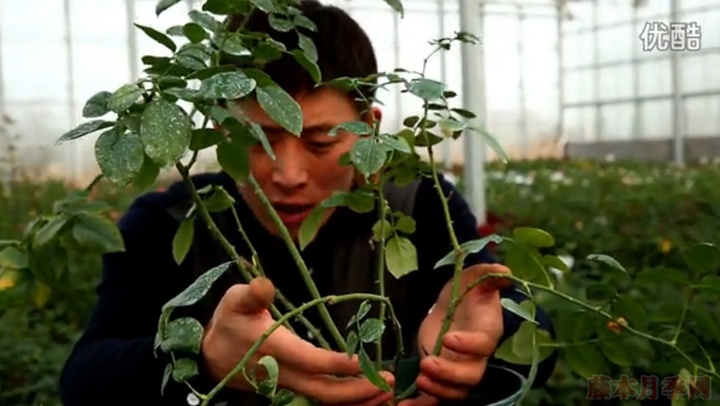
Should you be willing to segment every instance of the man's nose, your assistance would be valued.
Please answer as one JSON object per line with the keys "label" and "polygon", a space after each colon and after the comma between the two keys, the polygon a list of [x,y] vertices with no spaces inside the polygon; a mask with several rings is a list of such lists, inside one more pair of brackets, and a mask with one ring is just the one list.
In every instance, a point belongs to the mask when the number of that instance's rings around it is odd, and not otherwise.
{"label": "man's nose", "polygon": [[272,181],[276,186],[285,191],[291,191],[305,185],[308,180],[307,164],[305,155],[298,139],[293,139],[289,136],[288,138],[274,144],[273,149],[276,158],[273,163],[274,165],[272,173]]}

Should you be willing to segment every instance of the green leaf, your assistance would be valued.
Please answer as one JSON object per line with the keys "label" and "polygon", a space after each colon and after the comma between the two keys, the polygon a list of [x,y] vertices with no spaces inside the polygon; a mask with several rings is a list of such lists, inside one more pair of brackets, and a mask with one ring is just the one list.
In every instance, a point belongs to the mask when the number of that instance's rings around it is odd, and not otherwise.
{"label": "green leaf", "polygon": [[700,243],[694,245],[683,251],[683,256],[688,266],[695,271],[703,273],[706,272],[717,272],[720,267],[720,250],[716,245],[708,243]]}
{"label": "green leaf", "polygon": [[155,10],[156,16],[160,16],[163,12],[171,7],[176,4],[184,0],[159,0],[156,5],[156,6]]}
{"label": "green leaf", "polygon": [[151,187],[155,182],[159,174],[160,168],[150,159],[146,156],[143,160],[143,164],[140,170],[136,175],[132,183],[133,187],[144,191]]}
{"label": "green leaf", "polygon": [[416,248],[409,239],[397,235],[387,240],[385,251],[386,262],[388,270],[395,278],[399,278],[409,273],[418,269],[417,253]]}
{"label": "green leaf", "polygon": [[336,136],[339,131],[346,131],[358,135],[365,135],[372,134],[373,130],[371,126],[367,123],[362,121],[358,121],[354,122],[348,122],[342,123],[332,128],[328,133],[329,136]]}
{"label": "green leaf", "polygon": [[145,33],[149,37],[167,48],[174,53],[177,49],[177,45],[165,34],[154,29],[154,28],[146,26],[136,23],[133,24]]}
{"label": "green leaf", "polygon": [[176,307],[181,307],[192,306],[204,297],[210,289],[215,281],[227,271],[233,262],[225,262],[203,273],[190,285],[184,290],[169,301],[162,308],[164,313]]}
{"label": "green leaf", "polygon": [[460,121],[450,118],[444,118],[438,121],[438,125],[440,126],[441,130],[446,137],[450,137],[456,132],[464,130],[468,125],[464,122]]}
{"label": "green leaf", "polygon": [[402,2],[402,0],[384,0],[392,9],[400,14],[400,18],[404,16],[404,8]]}
{"label": "green leaf", "polygon": [[294,393],[287,389],[280,389],[277,393],[272,400],[271,406],[313,406],[313,403],[307,400],[306,398],[299,396],[296,397]]}
{"label": "green leaf", "polygon": [[538,362],[540,362],[552,354],[553,350],[552,345],[554,341],[549,333],[544,330],[538,329],[536,325],[527,321],[523,321],[515,334],[514,334],[504,341],[497,350],[495,356],[499,359],[518,365],[531,365],[534,347],[538,346]]}
{"label": "green leaf", "polygon": [[183,32],[190,42],[195,43],[199,43],[207,38],[207,34],[204,28],[199,25],[195,23],[188,23],[183,26]]}
{"label": "green leaf", "polygon": [[174,164],[181,158],[189,146],[192,129],[192,123],[188,115],[178,106],[162,99],[156,99],[147,106],[141,116],[140,135],[146,155],[156,163],[162,167]]}
{"label": "green leaf", "polygon": [[[490,235],[480,239],[468,241],[461,244],[460,247],[464,255],[470,255],[478,252],[484,249],[491,242],[498,244],[502,242],[502,238],[496,235]],[[452,250],[447,255],[437,262],[434,268],[436,269],[443,266],[450,265],[454,265],[457,259],[456,251]]]}
{"label": "green leaf", "polygon": [[290,53],[298,63],[311,77],[316,83],[320,83],[322,80],[322,74],[320,69],[316,62],[309,59],[307,55],[303,51],[299,50],[294,50],[290,52]]}
{"label": "green leaf", "polygon": [[317,62],[318,58],[318,52],[314,42],[308,36],[298,33],[298,44],[300,48],[305,54],[309,60],[313,62]]}
{"label": "green leaf", "polygon": [[224,140],[224,135],[219,131],[215,129],[207,128],[200,128],[192,131],[191,135],[191,139],[189,148],[193,151],[199,151],[216,145]]}
{"label": "green leaf", "polygon": [[185,352],[195,354],[200,354],[202,338],[204,333],[204,329],[201,323],[196,319],[188,317],[184,317],[171,321],[167,326],[163,335],[164,338],[160,345],[162,351],[166,353],[175,352]]}
{"label": "green leaf", "polygon": [[393,233],[393,228],[391,224],[387,220],[383,219],[378,219],[372,228],[373,233],[373,237],[375,241],[381,241],[390,237]]}
{"label": "green leaf", "polygon": [[393,149],[404,153],[408,153],[408,154],[412,153],[412,148],[405,138],[399,137],[395,137],[391,135],[387,134],[383,134],[379,136],[381,143],[386,145]]}
{"label": "green leaf", "polygon": [[211,14],[203,12],[196,10],[192,10],[187,13],[191,20],[207,30],[214,33],[217,33],[222,30],[223,26],[221,22],[214,18]]}
{"label": "green leaf", "polygon": [[142,168],[145,157],[142,142],[137,134],[131,133],[127,133],[115,126],[114,128],[104,132],[97,138],[94,148],[95,157],[104,177],[116,185],[122,187],[127,185],[133,181]]}
{"label": "green leaf", "polygon": [[125,84],[117,89],[110,97],[108,100],[108,107],[112,112],[121,113],[129,108],[140,98],[143,93],[143,89],[134,84]]}
{"label": "green leaf", "polygon": [[544,265],[554,268],[562,272],[566,273],[570,270],[567,264],[558,257],[553,255],[545,254],[542,261]]}
{"label": "green leaf", "polygon": [[460,108],[453,108],[450,110],[456,113],[462,117],[470,119],[476,118],[476,114],[468,110]]}
{"label": "green leaf", "polygon": [[269,14],[268,21],[270,25],[274,30],[282,32],[289,32],[295,28],[293,23],[285,18],[277,14]]}
{"label": "green leaf", "polygon": [[367,177],[375,173],[381,169],[385,163],[387,158],[387,154],[386,150],[371,138],[362,138],[357,140],[351,152],[351,160],[360,173]]}
{"label": "green leaf", "polygon": [[27,268],[29,265],[29,260],[28,253],[20,250],[13,246],[8,246],[0,252],[0,269],[6,269],[8,268],[17,270]]}
{"label": "green leaf", "polygon": [[173,368],[173,364],[172,363],[168,363],[165,368],[161,385],[161,395],[163,395],[164,397],[166,387],[169,382],[169,380],[172,375]]}
{"label": "green leaf", "polygon": [[364,376],[374,385],[384,391],[387,392],[391,391],[391,389],[383,377],[380,375],[371,359],[362,347],[361,347],[359,355],[360,366]]}
{"label": "green leaf", "polygon": [[260,86],[255,89],[258,102],[261,107],[273,121],[294,135],[300,136],[303,126],[303,114],[300,105],[283,89],[276,85],[268,85],[266,86]]}
{"label": "green leaf", "polygon": [[403,216],[396,222],[396,230],[408,234],[414,234],[416,227],[416,223],[414,219],[410,216]]}
{"label": "green leaf", "polygon": [[445,84],[438,81],[425,78],[417,78],[419,79],[414,79],[408,84],[407,89],[410,93],[422,99],[427,102],[438,100],[443,98],[443,93],[445,89]]}
{"label": "green leaf", "polygon": [[360,342],[358,334],[353,330],[348,334],[346,342],[347,342],[347,350],[346,352],[351,358],[353,354],[354,355],[358,345]]}
{"label": "green leaf", "polygon": [[168,89],[175,88],[184,89],[187,85],[187,81],[181,77],[173,76],[167,75],[169,76],[162,76],[159,78],[157,80],[158,87],[163,90]]}
{"label": "green leaf", "polygon": [[230,175],[236,182],[242,182],[246,180],[250,172],[249,153],[249,147],[251,144],[245,137],[231,137],[219,143],[216,149],[216,158],[222,169]]}
{"label": "green leaf", "polygon": [[251,3],[259,9],[267,13],[274,11],[275,11],[275,8],[272,0],[250,0]]}
{"label": "green leaf", "polygon": [[100,92],[96,93],[87,100],[83,108],[82,113],[83,118],[93,118],[100,117],[110,112],[110,108],[108,107],[108,103],[112,93],[105,91]]}
{"label": "green leaf", "polygon": [[508,240],[508,248],[505,254],[505,260],[506,266],[510,269],[515,276],[530,282],[540,283],[546,286],[550,285],[552,280],[550,276],[546,271],[542,263],[542,257],[537,252],[511,240]]}
{"label": "green leaf", "polygon": [[199,89],[203,96],[208,98],[233,100],[241,98],[249,94],[255,89],[257,84],[254,79],[248,77],[240,71],[232,71],[218,73],[204,80]]}
{"label": "green leaf", "polygon": [[315,238],[322,222],[325,207],[321,205],[317,205],[302,223],[298,232],[299,245],[301,250],[304,250]]}
{"label": "green leaf", "polygon": [[74,215],[72,231],[73,235],[78,244],[89,249],[97,250],[102,253],[121,252],[125,250],[124,241],[118,228],[112,221],[101,215],[81,212]]}
{"label": "green leaf", "polygon": [[575,346],[570,346],[563,349],[563,359],[574,372],[586,379],[590,379],[594,376],[602,375],[608,371],[607,363],[604,356],[596,346],[592,345],[579,345]]}
{"label": "green leaf", "polygon": [[185,382],[198,375],[199,371],[197,364],[194,360],[186,358],[181,358],[176,361],[174,366],[172,375],[174,380],[179,383]]}
{"label": "green leaf", "polygon": [[317,30],[317,25],[311,20],[304,16],[300,14],[293,16],[293,22],[295,26],[304,28],[310,31],[316,32]]}
{"label": "green leaf", "polygon": [[267,377],[259,386],[259,394],[266,396],[273,396],[276,394],[279,374],[279,366],[277,360],[273,357],[269,355],[265,355],[259,359],[258,364],[264,367],[267,373]]}
{"label": "green leaf", "polygon": [[385,326],[381,320],[375,318],[371,318],[364,321],[360,327],[359,332],[359,337],[362,342],[366,343],[370,343],[374,342],[380,338],[385,330]]}
{"label": "green leaf", "polygon": [[620,271],[621,272],[627,274],[627,270],[616,260],[608,255],[600,254],[592,254],[587,257],[587,260],[597,262],[607,266],[614,270]]}
{"label": "green leaf", "polygon": [[368,314],[372,307],[372,303],[368,300],[364,300],[360,305],[356,313],[352,316],[347,325],[346,328],[350,328],[353,324],[358,323]]}
{"label": "green leaf", "polygon": [[195,222],[192,216],[183,220],[175,233],[173,241],[173,256],[177,264],[181,264],[190,250],[194,236],[194,226]]}
{"label": "green leaf", "polygon": [[539,248],[552,247],[555,243],[554,238],[548,233],[540,229],[527,227],[518,227],[513,230],[513,236],[520,241],[532,247]]}
{"label": "green leaf", "polygon": [[501,303],[502,307],[511,312],[517,315],[525,320],[534,324],[539,324],[535,320],[533,315],[534,311],[534,303],[528,300],[518,303],[510,299],[506,298],[502,298]]}
{"label": "green leaf", "polygon": [[225,189],[221,187],[216,187],[211,195],[203,200],[203,202],[207,210],[211,212],[221,212],[227,210],[235,204],[235,201],[229,193]]}
{"label": "green leaf", "polygon": [[506,163],[510,160],[507,154],[498,142],[496,138],[483,129],[474,127],[467,127],[476,132],[480,135],[484,142],[494,150],[503,163]]}
{"label": "green leaf", "polygon": [[102,120],[93,120],[81,124],[73,129],[65,133],[58,139],[57,144],[67,141],[77,139],[100,130],[114,126],[115,124],[114,122]]}

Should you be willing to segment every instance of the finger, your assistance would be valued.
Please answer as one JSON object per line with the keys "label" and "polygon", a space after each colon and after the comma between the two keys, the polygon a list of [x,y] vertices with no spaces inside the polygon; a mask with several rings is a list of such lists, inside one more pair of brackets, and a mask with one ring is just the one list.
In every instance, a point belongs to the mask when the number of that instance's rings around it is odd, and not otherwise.
{"label": "finger", "polygon": [[236,284],[229,288],[223,299],[223,306],[227,309],[232,312],[244,314],[254,314],[260,312],[269,308],[274,298],[275,292],[274,286],[269,279],[262,277],[254,278],[249,284]]}
{"label": "finger", "polygon": [[486,361],[458,361],[454,362],[440,357],[427,357],[421,361],[420,367],[421,373],[436,382],[461,387],[463,386],[468,387],[477,385],[483,377],[486,366]]}
{"label": "finger", "polygon": [[279,362],[291,368],[310,374],[345,375],[357,375],[362,372],[356,355],[351,358],[345,352],[336,352],[320,348],[294,334],[288,330],[278,328],[264,344],[264,351],[275,356]]}
{"label": "finger", "polygon": [[484,333],[464,331],[455,331],[444,336],[443,341],[444,348],[460,354],[471,355],[475,357],[488,357],[493,354],[496,346],[496,339]]}
{"label": "finger", "polygon": [[[294,391],[318,400],[323,404],[361,403],[370,401],[384,393],[384,391],[374,385],[366,379],[362,377],[344,378],[337,378],[324,375],[310,375],[294,370],[289,369],[285,371],[285,378],[286,384],[290,389]],[[392,388],[394,384],[394,379],[391,374],[382,371],[381,374]]]}
{"label": "finger", "polygon": [[398,406],[435,406],[439,404],[439,400],[438,399],[426,394],[421,394],[419,397],[411,399],[404,400],[399,403]]}
{"label": "finger", "polygon": [[418,376],[416,383],[419,390],[433,397],[448,399],[462,399],[466,397],[469,391],[469,387],[452,384],[443,381],[439,381],[432,379],[427,375],[423,373]]}

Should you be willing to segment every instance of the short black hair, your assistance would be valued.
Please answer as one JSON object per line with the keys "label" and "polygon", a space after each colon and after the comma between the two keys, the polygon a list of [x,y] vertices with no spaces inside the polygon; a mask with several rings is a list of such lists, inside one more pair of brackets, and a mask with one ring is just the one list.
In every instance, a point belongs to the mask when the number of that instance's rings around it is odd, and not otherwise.
{"label": "short black hair", "polygon": [[[298,31],[310,38],[314,43],[317,50],[317,62],[321,75],[321,83],[344,77],[357,78],[371,77],[378,73],[377,60],[372,42],[361,26],[345,11],[335,6],[322,4],[319,0],[299,0],[296,7],[300,13],[315,24],[317,30],[313,31],[297,26]],[[317,84],[310,74],[290,55],[284,53],[280,58],[265,63],[261,69],[275,82],[291,95],[313,90]],[[248,31],[265,34],[284,45],[289,52],[298,48],[298,34],[293,30],[283,32],[273,29],[269,22],[268,14],[255,8],[250,14],[236,14],[229,17],[228,30],[233,33],[241,28]],[[376,87],[369,85],[361,87],[359,91],[347,91],[348,95],[362,112],[371,107],[357,100],[361,99],[373,100]],[[367,81],[376,84],[375,80]]]}

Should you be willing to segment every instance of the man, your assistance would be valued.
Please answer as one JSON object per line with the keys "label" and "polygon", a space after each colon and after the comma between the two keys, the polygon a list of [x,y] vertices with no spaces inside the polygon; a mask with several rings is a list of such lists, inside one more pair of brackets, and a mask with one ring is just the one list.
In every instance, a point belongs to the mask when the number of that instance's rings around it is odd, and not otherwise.
{"label": "man", "polygon": [[[203,272],[227,259],[209,235],[196,236],[194,250],[179,267],[172,258],[172,240],[178,225],[177,207],[188,207],[188,191],[181,182],[162,192],[151,193],[138,198],[119,222],[127,251],[105,256],[95,313],[65,366],[60,383],[62,399],[65,405],[154,404],[188,404],[188,386],[170,381],[162,395],[160,389],[168,356],[152,354],[160,308]],[[421,395],[405,404],[431,405],[445,399],[461,399],[485,378],[487,365],[502,339],[515,333],[521,320],[500,307],[500,294],[520,302],[524,298],[509,288],[500,291],[491,284],[475,289],[459,307],[439,357],[430,355],[447,307],[452,266],[434,270],[435,263],[450,251],[451,245],[439,198],[431,180],[425,179],[393,191],[402,199],[414,197],[408,210],[416,221],[416,230],[410,237],[417,248],[419,270],[400,279],[386,278],[387,290],[402,325],[404,346],[420,359],[416,383]],[[299,65],[286,58],[267,65],[266,72],[298,101],[304,113],[304,131],[301,138],[287,133],[269,118],[254,100],[228,101],[222,104],[232,111],[240,111],[265,129],[277,158],[273,160],[258,146],[250,151],[251,172],[283,220],[294,239],[310,210],[336,191],[352,190],[357,177],[353,167],[340,164],[340,157],[351,150],[358,136],[346,132],[330,137],[327,131],[341,123],[362,119],[368,122],[380,119],[379,109],[365,115],[352,95],[330,88],[314,89],[314,83]],[[239,185],[224,173],[195,175],[196,188],[212,184],[223,186],[235,199],[240,221],[259,255],[267,279],[257,279],[249,285],[232,272],[214,286],[204,303],[184,313],[199,319],[206,328],[198,361],[201,374],[190,382],[198,391],[207,392],[238,363],[251,344],[274,322],[268,310],[276,288],[297,306],[311,299],[294,262],[270,218],[249,185]],[[262,353],[273,355],[280,364],[280,385],[326,404],[382,404],[391,397],[359,376],[358,362],[343,353],[320,348],[299,323],[293,323],[297,336],[284,328],[270,336]],[[351,291],[375,291],[374,260],[353,253],[367,249],[367,238],[376,219],[374,211],[363,215],[342,207],[324,213],[323,225],[314,241],[302,253],[322,296]],[[343,10],[307,0],[300,9],[319,27],[317,35],[306,33],[315,41],[324,80],[342,76],[363,77],[378,72],[373,47],[363,30]],[[443,190],[449,201],[454,230],[461,242],[478,238],[475,219],[464,199],[443,179]],[[236,404],[261,404],[240,374],[216,400]],[[484,251],[467,258],[464,285],[486,272],[506,272]],[[255,12],[244,25],[248,30],[268,32],[292,50],[298,38],[270,31],[265,14]],[[234,223],[220,223],[222,230],[243,257],[250,258],[251,252]],[[388,327],[382,341],[385,359],[394,356],[394,336]],[[537,380],[544,382],[554,366],[554,357],[541,364]],[[538,312],[541,328],[553,331],[545,314]],[[348,319],[347,306],[343,313],[331,306],[331,312],[343,322]],[[306,314],[315,326],[323,326],[316,311]],[[382,374],[392,386],[397,378],[388,372]],[[526,375],[528,367],[512,366]]]}

